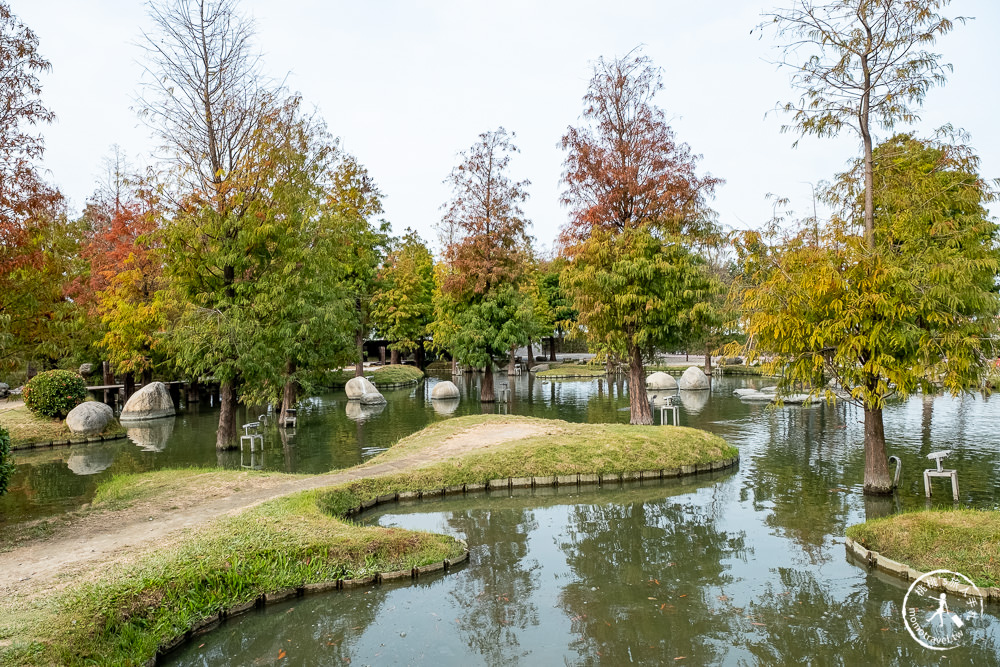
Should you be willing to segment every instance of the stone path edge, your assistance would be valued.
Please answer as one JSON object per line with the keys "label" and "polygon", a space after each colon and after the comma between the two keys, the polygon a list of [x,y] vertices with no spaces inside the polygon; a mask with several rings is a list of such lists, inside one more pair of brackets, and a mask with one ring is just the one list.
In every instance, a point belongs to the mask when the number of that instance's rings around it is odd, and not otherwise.
{"label": "stone path edge", "polygon": [[11,451],[22,451],[26,450],[68,446],[86,444],[124,439],[128,437],[127,433],[123,433],[118,435],[110,435],[88,436],[84,438],[71,438],[47,441],[43,441],[11,445]]}
{"label": "stone path edge", "polygon": [[[555,476],[494,479],[481,484],[465,484],[426,491],[415,491],[382,495],[362,502],[359,506],[344,513],[341,518],[351,518],[380,505],[402,501],[503,489],[596,484],[662,480],[727,469],[739,464],[739,455],[707,463],[682,466],[678,468],[636,472],[600,474],[578,474]],[[185,632],[159,646],[156,655],[146,661],[145,667],[155,667],[159,661],[192,639],[217,628],[223,621],[265,606],[308,595],[353,588],[404,579],[417,579],[420,575],[449,570],[453,566],[469,560],[468,544],[459,538],[454,538],[465,546],[463,554],[455,559],[449,559],[405,570],[390,572],[378,572],[361,579],[341,579],[304,585],[263,594],[253,600],[202,619]]]}
{"label": "stone path edge", "polygon": [[[925,573],[904,564],[891,559],[875,551],[869,550],[849,537],[845,537],[845,545],[848,555],[864,562],[870,568],[875,568],[905,581],[914,581],[919,578],[924,577]],[[992,601],[1000,601],[1000,588],[994,587],[977,587],[971,592],[953,582],[944,580],[940,577],[926,577],[924,581],[928,588],[966,595],[971,595]]]}

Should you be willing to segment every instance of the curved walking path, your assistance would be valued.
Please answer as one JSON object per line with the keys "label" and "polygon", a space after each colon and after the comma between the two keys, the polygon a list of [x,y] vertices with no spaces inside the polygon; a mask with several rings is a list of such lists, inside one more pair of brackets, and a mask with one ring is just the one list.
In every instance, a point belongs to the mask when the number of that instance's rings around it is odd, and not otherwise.
{"label": "curved walking path", "polygon": [[244,491],[199,502],[195,499],[176,510],[160,507],[154,516],[144,510],[138,518],[135,510],[114,511],[86,517],[59,532],[73,531],[74,535],[31,542],[0,555],[0,595],[15,595],[24,590],[53,584],[58,576],[96,567],[111,561],[126,561],[134,558],[143,547],[153,542],[164,544],[176,539],[182,531],[202,525],[220,516],[237,512],[274,498],[296,492],[334,485],[363,478],[389,475],[435,463],[466,452],[487,448],[493,445],[551,432],[551,427],[532,424],[510,423],[480,425],[452,435],[436,445],[383,463],[365,464],[337,472],[289,480],[280,480]]}

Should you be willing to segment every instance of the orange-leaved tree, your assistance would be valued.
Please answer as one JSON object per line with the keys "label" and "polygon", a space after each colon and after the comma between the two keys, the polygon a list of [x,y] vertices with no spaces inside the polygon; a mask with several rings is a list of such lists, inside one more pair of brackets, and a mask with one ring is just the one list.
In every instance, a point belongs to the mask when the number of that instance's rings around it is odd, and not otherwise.
{"label": "orange-leaved tree", "polygon": [[679,142],[653,98],[663,86],[659,69],[644,55],[634,53],[618,59],[598,59],[584,100],[583,125],[568,128],[561,145],[566,152],[563,201],[571,210],[571,220],[563,229],[560,242],[569,261],[561,281],[579,311],[579,320],[593,343],[628,360],[631,419],[632,424],[652,424],[652,416],[646,395],[643,360],[658,349],[678,345],[701,315],[714,285],[696,251],[700,245],[711,241],[715,232],[714,215],[705,203],[721,180],[695,171],[699,160],[685,143]]}

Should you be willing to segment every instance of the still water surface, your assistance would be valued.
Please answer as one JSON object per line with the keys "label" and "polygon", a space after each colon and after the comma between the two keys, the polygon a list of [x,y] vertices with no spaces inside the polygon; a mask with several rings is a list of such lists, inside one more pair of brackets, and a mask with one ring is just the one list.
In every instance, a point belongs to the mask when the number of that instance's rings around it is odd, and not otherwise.
{"label": "still water surface", "polygon": [[[735,387],[766,384],[759,379],[716,379],[712,392],[682,396],[681,423],[717,432],[741,449],[739,470],[652,485],[463,497],[403,506],[369,517],[381,524],[451,533],[469,541],[471,562],[453,573],[358,591],[295,600],[232,621],[172,657],[174,665],[231,665],[280,664],[794,664],[1000,664],[1000,609],[990,605],[963,647],[941,654],[918,646],[906,632],[900,613],[905,586],[847,562],[842,539],[845,527],[869,517],[926,506],[920,474],[930,450],[954,449],[947,465],[959,469],[963,506],[996,508],[1000,499],[1000,415],[996,398],[915,397],[886,409],[886,433],[891,452],[903,458],[902,486],[894,498],[870,500],[861,495],[863,465],[861,413],[845,404],[775,409],[741,403],[730,395]],[[21,457],[14,495],[2,509],[21,517],[51,514],[86,501],[96,480],[112,473],[178,465],[240,465],[239,453],[214,453],[214,410],[204,409],[177,417],[159,438],[139,433],[144,449],[129,441]],[[317,397],[301,413],[300,426],[290,438],[270,430],[262,465],[268,469],[315,473],[355,464],[405,435],[443,417],[427,398],[432,380],[414,389],[385,392],[390,403],[381,411],[358,414],[341,393]],[[606,381],[541,381],[525,375],[516,379],[511,412],[578,421],[628,421],[626,388]],[[479,412],[475,380],[463,383],[463,399],[454,414]],[[932,505],[951,508],[950,489],[940,480]]]}

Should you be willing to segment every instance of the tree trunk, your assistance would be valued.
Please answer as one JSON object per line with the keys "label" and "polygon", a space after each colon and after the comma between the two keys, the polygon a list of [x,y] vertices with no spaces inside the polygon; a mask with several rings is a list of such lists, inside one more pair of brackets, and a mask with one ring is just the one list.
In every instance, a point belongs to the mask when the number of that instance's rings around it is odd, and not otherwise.
{"label": "tree trunk", "polygon": [[285,368],[286,381],[284,386],[283,397],[279,419],[279,424],[285,424],[288,409],[294,409],[297,399],[297,384],[293,378],[293,376],[296,371],[296,362],[289,358],[286,362],[286,370]]}
{"label": "tree trunk", "polygon": [[453,357],[451,361],[451,371],[453,376],[459,374],[459,368],[457,358]]}
{"label": "tree trunk", "polygon": [[864,210],[865,244],[868,249],[875,249],[874,232],[873,173],[873,144],[869,125],[871,78],[870,66],[866,55],[861,55],[861,61],[864,77],[865,89],[861,99],[860,130],[863,142],[864,158]]}
{"label": "tree trunk", "polygon": [[421,339],[415,353],[417,367],[423,370],[426,368],[426,358],[425,343]]}
{"label": "tree trunk", "polygon": [[357,351],[357,358],[355,366],[355,377],[362,377],[364,374],[364,336],[362,330],[358,329],[356,333],[355,339]]}
{"label": "tree trunk", "polygon": [[[114,384],[114,376],[111,371],[111,367],[109,361],[104,361],[102,364],[102,384],[105,386],[109,386]],[[105,389],[103,392],[103,402],[113,407],[112,402],[111,390]]]}
{"label": "tree trunk", "polygon": [[201,402],[201,388],[197,380],[193,380],[188,383],[187,390],[186,401],[188,404]]}
{"label": "tree trunk", "polygon": [[386,346],[379,346],[380,364],[382,365],[386,365]]}
{"label": "tree trunk", "polygon": [[390,365],[396,365],[400,364],[400,352],[396,349],[392,349],[390,352]]}
{"label": "tree trunk", "polygon": [[706,351],[705,356],[705,372],[707,376],[711,377],[713,369],[712,366],[712,356],[711,351]]}
{"label": "tree trunk", "polygon": [[493,364],[491,359],[486,362],[481,387],[481,402],[486,403],[491,403],[496,401],[493,377]]}
{"label": "tree trunk", "polygon": [[515,376],[515,354],[516,348],[512,346],[509,351],[509,355],[507,371],[508,376]]}
{"label": "tree trunk", "polygon": [[151,369],[147,369],[143,371],[141,377],[142,385],[144,386],[150,384],[152,380],[152,373]]}
{"label": "tree trunk", "polygon": [[651,410],[646,390],[646,381],[641,352],[635,344],[631,343],[628,350],[629,358],[629,387],[628,391],[630,406],[630,424],[637,425],[653,425]]}
{"label": "tree trunk", "polygon": [[235,449],[238,445],[237,434],[237,394],[234,380],[221,382],[220,389],[220,413],[217,434],[217,450]]}
{"label": "tree trunk", "polygon": [[549,359],[552,363],[556,361],[556,340],[555,336],[549,337],[550,345],[550,355]]}
{"label": "tree trunk", "polygon": [[535,363],[531,340],[529,340],[527,344],[527,369],[529,370],[534,367]]}
{"label": "tree trunk", "polygon": [[125,373],[123,376],[123,386],[124,401],[127,401],[135,392],[135,383],[133,373]]}
{"label": "tree trunk", "polygon": [[866,406],[864,423],[865,435],[865,461],[864,494],[869,495],[883,495],[892,493],[892,482],[890,474],[886,449],[883,420],[883,412],[881,408],[873,409]]}

